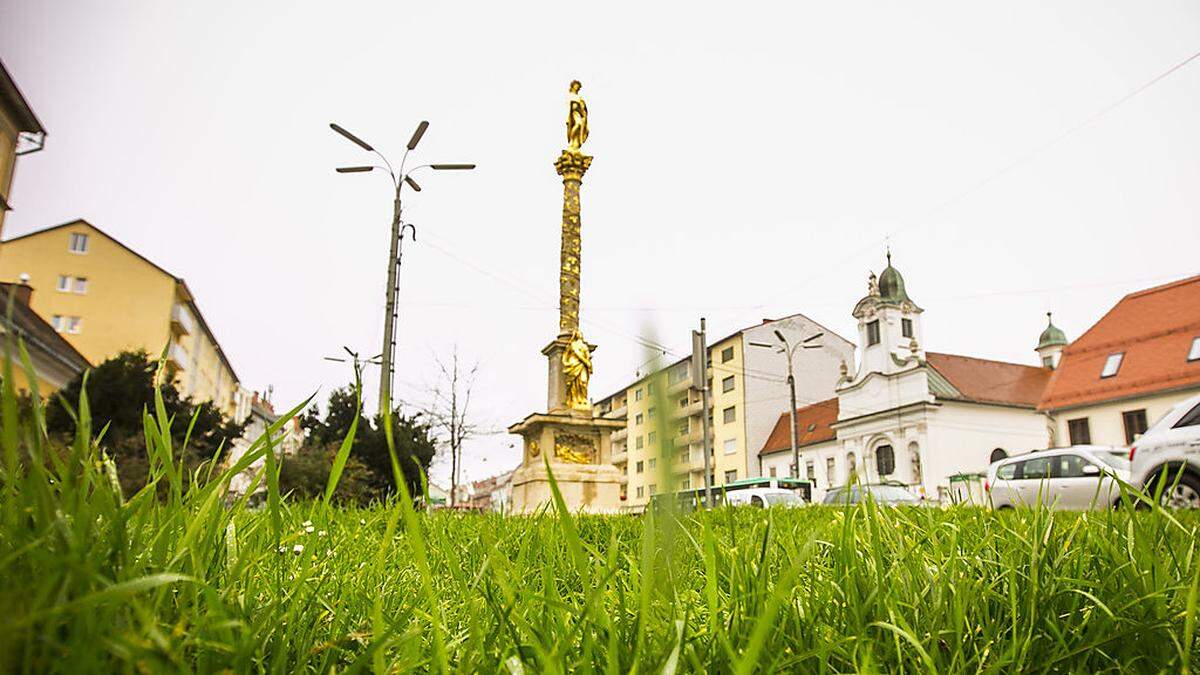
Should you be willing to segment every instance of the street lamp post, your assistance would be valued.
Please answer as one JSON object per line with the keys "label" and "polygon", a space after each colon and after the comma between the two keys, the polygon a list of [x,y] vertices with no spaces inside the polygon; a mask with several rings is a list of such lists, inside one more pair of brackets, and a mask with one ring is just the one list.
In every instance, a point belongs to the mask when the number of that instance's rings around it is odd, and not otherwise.
{"label": "street lamp post", "polygon": [[796,407],[797,407],[793,361],[794,352],[798,349],[815,349],[820,348],[821,344],[812,344],[813,341],[823,336],[823,332],[817,333],[791,345],[781,331],[775,329],[774,333],[781,344],[777,345],[758,342],[750,342],[751,345],[756,347],[771,348],[785,355],[788,370],[787,379],[790,396],[789,418],[790,424],[790,442],[792,457],[793,477],[800,478],[800,469],[798,445],[798,433],[796,421]]}
{"label": "street lamp post", "polygon": [[406,231],[411,230],[414,242],[416,237],[415,225],[402,222],[402,209],[401,192],[406,184],[415,192],[420,192],[421,188],[412,177],[413,173],[424,168],[436,170],[470,170],[475,168],[474,164],[456,163],[427,164],[418,166],[406,172],[405,168],[408,154],[417,146],[430,124],[426,121],[421,121],[415,130],[407,145],[401,161],[399,171],[394,170],[387,158],[369,144],[337,124],[331,123],[330,128],[361,148],[378,156],[386,166],[366,165],[336,168],[337,173],[353,173],[368,172],[378,169],[387,171],[393,183],[394,193],[387,279],[385,314],[379,394],[379,415],[386,416],[391,410],[391,391],[394,372],[395,342],[395,325],[397,318],[398,276],[402,252],[402,242]]}

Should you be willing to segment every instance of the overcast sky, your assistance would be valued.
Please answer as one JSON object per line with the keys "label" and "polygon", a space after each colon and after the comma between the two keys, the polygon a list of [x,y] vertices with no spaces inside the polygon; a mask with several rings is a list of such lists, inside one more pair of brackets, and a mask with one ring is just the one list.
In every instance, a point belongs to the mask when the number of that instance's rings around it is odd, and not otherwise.
{"label": "overcast sky", "polygon": [[[1115,107],[1111,106],[1200,50],[1200,4],[1193,0],[789,3],[502,3],[159,2],[0,0],[0,56],[49,132],[46,149],[18,161],[7,237],[83,217],[186,280],[246,387],[273,387],[278,408],[350,381],[350,367],[322,360],[347,346],[371,355],[380,349],[391,200],[384,176],[335,174],[333,168],[370,159],[327,127],[336,120],[397,160],[415,124],[430,120],[418,161],[476,161],[476,172],[425,174],[404,207],[420,234],[403,259],[397,395],[418,402],[437,377],[432,359],[453,349],[480,367],[471,414],[496,431],[545,406],[544,345],[555,335],[561,184],[551,164],[563,146],[567,83],[580,78],[590,111],[592,167],[583,184],[582,312],[586,337],[599,344],[592,393],[601,397],[626,384],[647,355],[634,336],[649,335],[682,354],[701,315],[718,336],[766,318],[801,312],[854,340],[852,306],[865,293],[867,273],[883,267],[885,238],[924,317],[927,349],[1035,364],[1034,346],[1047,312],[1074,339],[1126,292],[1200,272],[1200,58]],[[466,473],[481,478],[518,462],[513,437],[498,432],[472,441]],[[373,401],[379,371],[368,371],[368,398]]]}

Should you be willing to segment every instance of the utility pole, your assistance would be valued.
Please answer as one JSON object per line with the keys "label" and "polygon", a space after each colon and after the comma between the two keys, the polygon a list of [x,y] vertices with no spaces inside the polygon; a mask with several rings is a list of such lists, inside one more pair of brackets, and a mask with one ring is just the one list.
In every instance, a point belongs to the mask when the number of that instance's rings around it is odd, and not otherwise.
{"label": "utility pole", "polygon": [[703,469],[705,492],[705,501],[708,508],[713,508],[711,465],[710,461],[711,439],[711,421],[709,417],[710,397],[707,374],[708,367],[706,333],[706,319],[701,317],[700,331],[693,331],[692,377],[694,386],[701,391],[702,405],[701,417],[702,419]]}
{"label": "utility pole", "polygon": [[335,123],[330,124],[331,129],[361,148],[378,156],[385,166],[367,165],[336,168],[337,173],[352,173],[369,172],[377,169],[387,171],[392,179],[394,194],[387,279],[385,317],[379,395],[379,416],[387,418],[391,411],[391,387],[394,375],[395,325],[397,317],[398,275],[402,251],[402,242],[406,229],[411,229],[414,241],[416,237],[414,225],[402,222],[401,190],[407,184],[414,192],[420,192],[421,188],[410,175],[420,169],[429,168],[436,170],[470,170],[475,168],[475,164],[429,164],[418,166],[406,172],[405,167],[408,154],[416,147],[430,124],[426,121],[421,121],[415,130],[407,145],[398,170],[394,170],[387,158],[363,140]]}

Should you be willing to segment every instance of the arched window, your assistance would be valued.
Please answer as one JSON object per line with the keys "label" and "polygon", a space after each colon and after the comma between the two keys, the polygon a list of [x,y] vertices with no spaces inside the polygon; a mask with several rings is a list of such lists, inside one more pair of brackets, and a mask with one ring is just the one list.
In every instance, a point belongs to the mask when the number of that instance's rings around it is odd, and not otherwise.
{"label": "arched window", "polygon": [[1008,453],[1004,449],[1000,448],[995,448],[991,453],[989,462],[992,463],[999,461],[1008,457]]}
{"label": "arched window", "polygon": [[908,447],[910,455],[910,459],[912,468],[912,483],[917,484],[922,483],[922,469],[919,446],[915,441],[910,443]]}
{"label": "arched window", "polygon": [[848,485],[855,480],[857,474],[856,455],[852,452],[847,454],[846,461],[846,484]]}
{"label": "arched window", "polygon": [[893,449],[891,445],[882,445],[877,447],[875,452],[876,456],[877,472],[880,477],[891,475],[895,470],[895,458]]}

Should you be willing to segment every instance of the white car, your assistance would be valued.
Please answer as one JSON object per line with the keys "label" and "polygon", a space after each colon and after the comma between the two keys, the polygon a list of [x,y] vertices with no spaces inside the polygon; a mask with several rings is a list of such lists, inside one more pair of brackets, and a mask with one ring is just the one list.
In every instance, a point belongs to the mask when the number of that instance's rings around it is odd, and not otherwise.
{"label": "white car", "polygon": [[1158,488],[1157,483],[1165,471],[1167,482],[1161,494],[1161,505],[1176,508],[1200,508],[1200,394],[1177,404],[1134,442],[1130,449],[1129,456],[1132,463],[1132,477],[1134,485],[1143,487],[1152,496]]}
{"label": "white car", "polygon": [[1106,509],[1115,505],[1121,497],[1120,482],[1128,482],[1130,477],[1130,462],[1108,446],[1073,446],[1037,451],[1000,460],[990,465],[984,487],[994,509],[1002,509],[1043,504],[1052,508],[1075,510]]}

